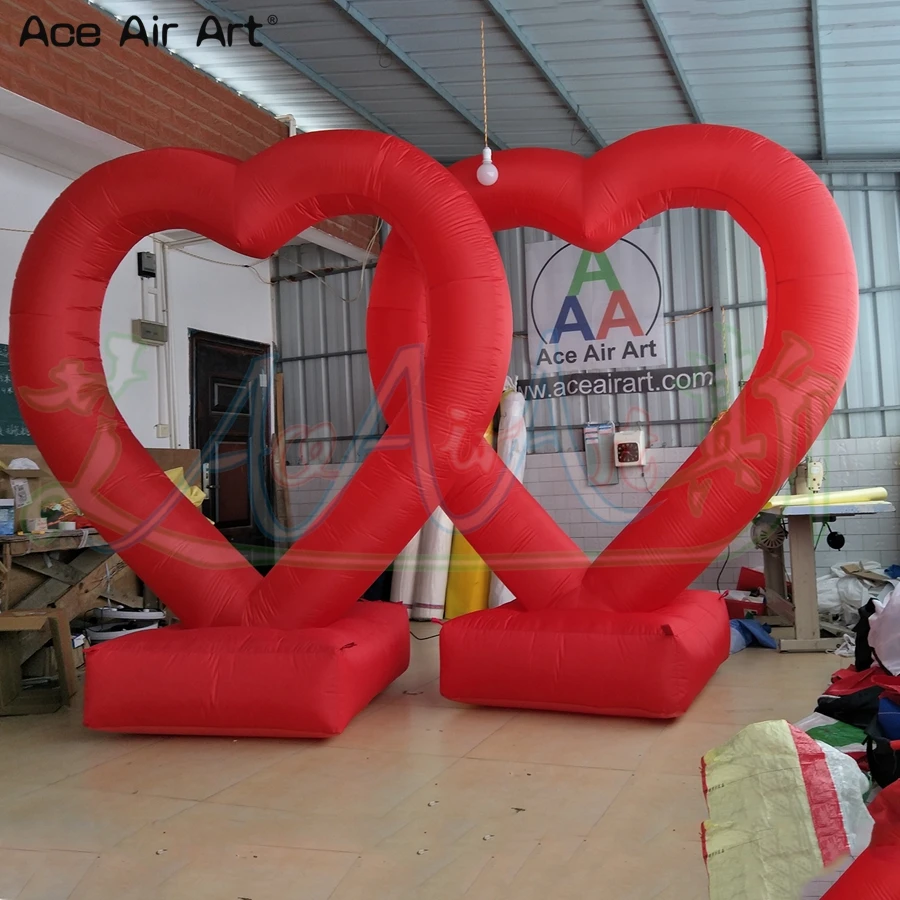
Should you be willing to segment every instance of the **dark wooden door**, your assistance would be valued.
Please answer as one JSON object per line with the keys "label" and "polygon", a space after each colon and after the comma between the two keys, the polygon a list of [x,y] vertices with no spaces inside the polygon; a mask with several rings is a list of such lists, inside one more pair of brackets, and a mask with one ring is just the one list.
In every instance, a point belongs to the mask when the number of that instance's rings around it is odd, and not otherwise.
{"label": "dark wooden door", "polygon": [[[202,510],[230,540],[253,545],[264,543],[254,521],[252,505],[251,476],[261,470],[257,465],[251,470],[250,445],[257,453],[265,451],[268,419],[266,411],[269,346],[201,332],[191,332],[190,339],[192,410],[192,446],[201,450],[204,467],[204,489],[209,496]],[[262,434],[251,435],[251,428],[259,430],[262,424]]]}

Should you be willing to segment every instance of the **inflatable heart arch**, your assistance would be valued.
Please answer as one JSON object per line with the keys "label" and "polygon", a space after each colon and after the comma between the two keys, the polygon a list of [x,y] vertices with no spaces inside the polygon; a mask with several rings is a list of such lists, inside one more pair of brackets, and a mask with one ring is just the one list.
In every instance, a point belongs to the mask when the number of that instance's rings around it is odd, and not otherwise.
{"label": "inflatable heart arch", "polygon": [[[320,132],[284,141],[246,162],[192,150],[160,150],[131,154],[95,168],[70,186],[49,209],[27,244],[14,284],[10,324],[10,369],[23,417],[49,468],[112,547],[181,621],[177,627],[122,638],[88,651],[84,722],[93,727],[116,731],[321,737],[340,732],[352,716],[407,667],[409,656],[408,623],[403,609],[356,602],[422,526],[456,478],[456,458],[482,439],[502,390],[511,350],[511,306],[503,266],[486,224],[466,189],[430,157],[398,139],[367,132]],[[392,425],[330,508],[284,555],[264,579],[159,469],[131,432],[110,396],[100,352],[101,312],[108,281],[131,248],[148,233],[188,228],[242,254],[264,258],[321,219],[349,213],[380,215],[406,236],[427,276],[433,338],[392,351],[391,374],[382,381],[380,400],[401,400]]]}
{"label": "inflatable heart arch", "polygon": [[[767,323],[764,344],[747,385],[690,458],[592,563],[485,444],[477,448],[481,462],[461,475],[442,501],[447,514],[517,598],[509,608],[481,612],[447,623],[441,637],[442,688],[453,700],[666,717],[682,712],[728,653],[726,611],[715,597],[682,593],[742,530],[784,482],[822,430],[840,395],[852,358],[858,319],[858,284],[851,243],[838,208],[821,180],[793,154],[759,135],[723,126],[676,126],[633,134],[587,159],[565,151],[530,149],[504,151],[493,157],[501,176],[492,187],[477,183],[477,157],[450,168],[473,195],[493,232],[525,226],[546,230],[584,249],[601,252],[646,220],[671,208],[696,207],[729,212],[761,248],[767,279]],[[378,385],[395,345],[419,341],[433,334],[422,270],[400,234],[390,236],[379,263],[367,322],[370,336],[392,333],[393,343],[374,342],[369,354],[373,381]]]}
{"label": "inflatable heart arch", "polygon": [[[187,149],[136,153],[94,169],[62,194],[30,239],[16,278],[11,309],[10,364],[23,417],[51,469],[100,532],[181,619],[180,628],[121,639],[89,653],[86,722],[113,730],[197,733],[322,735],[335,732],[407,663],[408,641],[402,610],[354,602],[440,504],[517,598],[503,608],[456,619],[442,633],[442,691],[468,701],[636,715],[678,715],[728,652],[728,625],[718,596],[684,594],[691,581],[752,518],[802,457],[832,411],[850,364],[857,319],[856,277],[849,237],[828,191],[802,162],[767,140],[730,127],[686,126],[635,134],[588,160],[559,151],[521,150],[497,154],[501,179],[490,189],[476,184],[476,159],[458,164],[450,175],[427,156],[398,140],[365,132],[326,132],[292,138],[245,163]],[[345,490],[263,579],[155,466],[129,430],[109,395],[99,350],[101,305],[109,279],[127,252],[144,235],[177,227],[196,231],[236,251],[263,258],[322,218],[349,213],[379,214],[395,226],[374,281],[367,328],[372,377],[390,428]],[[482,441],[509,367],[512,325],[509,291],[491,231],[533,224],[590,250],[603,250],[646,218],[680,205],[728,210],[761,246],[767,271],[769,314],[765,343],[750,383],[686,464],[599,558],[591,563]],[[146,682],[155,690],[136,705],[130,686]],[[270,702],[257,702],[263,684]]]}

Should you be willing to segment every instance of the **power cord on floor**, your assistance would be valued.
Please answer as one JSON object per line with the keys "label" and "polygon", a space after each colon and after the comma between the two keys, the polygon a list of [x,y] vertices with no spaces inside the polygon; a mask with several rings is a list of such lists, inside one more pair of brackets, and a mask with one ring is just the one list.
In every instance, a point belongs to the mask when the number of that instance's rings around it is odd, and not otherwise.
{"label": "power cord on floor", "polygon": [[427,641],[439,637],[440,631],[435,634],[423,637],[418,636],[414,632],[410,631],[410,635],[414,638],[419,641]]}
{"label": "power cord on floor", "polygon": [[721,579],[724,573],[724,571],[730,559],[731,548],[729,544],[727,549],[726,556],[719,573],[717,579],[716,585],[718,593],[722,593],[720,585]]}

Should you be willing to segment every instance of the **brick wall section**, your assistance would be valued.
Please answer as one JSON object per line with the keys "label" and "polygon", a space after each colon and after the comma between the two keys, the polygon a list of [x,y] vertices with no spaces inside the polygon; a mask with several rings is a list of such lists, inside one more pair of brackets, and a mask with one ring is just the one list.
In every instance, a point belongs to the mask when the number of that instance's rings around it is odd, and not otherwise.
{"label": "brick wall section", "polygon": [[380,250],[380,238],[374,235],[374,230],[378,220],[374,217],[364,216],[344,216],[319,224],[319,229],[333,236],[341,239],[358,247],[367,248],[374,237],[371,251],[375,256]]}
{"label": "brick wall section", "polygon": [[[176,146],[207,150],[245,160],[287,136],[287,127],[266,112],[180,59],[160,49],[133,41],[120,48],[118,40],[122,24],[82,0],[0,0],[0,86],[143,149]],[[40,16],[47,28],[58,22],[100,24],[104,36],[98,47],[45,48],[39,41],[28,41],[21,49],[18,44],[22,29],[30,14]],[[373,220],[344,217],[320,225],[322,230],[363,248],[371,240]]]}

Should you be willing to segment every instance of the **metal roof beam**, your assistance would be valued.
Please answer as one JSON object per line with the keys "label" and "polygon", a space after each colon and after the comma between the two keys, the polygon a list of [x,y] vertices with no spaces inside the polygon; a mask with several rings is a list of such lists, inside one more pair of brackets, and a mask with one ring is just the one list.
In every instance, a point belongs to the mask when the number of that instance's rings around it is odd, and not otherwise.
{"label": "metal roof beam", "polygon": [[[280,59],[379,130],[395,136],[399,136],[396,131],[344,92],[306,64],[285,50],[279,45],[263,34],[258,32],[255,39]],[[225,8],[212,0],[193,0],[200,6],[218,18],[239,24],[246,22],[246,16]]]}
{"label": "metal roof beam", "polygon": [[900,174],[900,158],[887,157],[879,159],[847,156],[840,158],[805,160],[807,164],[818,174]]}
{"label": "metal roof beam", "polygon": [[692,93],[685,73],[674,50],[671,39],[666,30],[661,18],[654,5],[654,0],[640,0],[642,6],[673,71],[674,75],[692,115],[697,123],[704,123],[704,118]]}
{"label": "metal roof beam", "polygon": [[[484,122],[469,110],[428,72],[416,62],[388,35],[348,0],[331,0],[341,9],[424,83],[459,115],[467,121],[480,133],[484,133]],[[489,131],[488,138],[498,149],[505,149],[508,145],[494,133]]]}
{"label": "metal roof beam", "polygon": [[810,9],[811,15],[810,22],[815,78],[815,92],[820,154],[823,159],[828,160],[828,155],[824,103],[823,76],[822,68],[818,0],[810,0]]}
{"label": "metal roof beam", "polygon": [[515,21],[500,0],[483,0],[484,4],[518,44],[544,78],[554,89],[560,98],[571,111],[585,132],[592,138],[599,148],[605,147],[607,143],[592,122],[577,104],[560,79],[551,69],[538,50]]}

